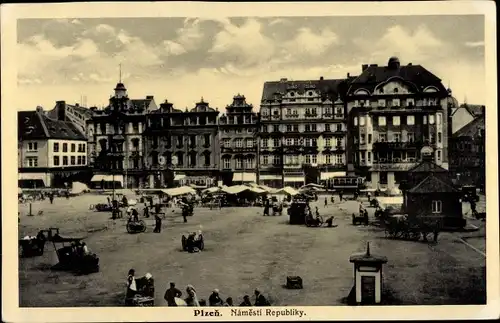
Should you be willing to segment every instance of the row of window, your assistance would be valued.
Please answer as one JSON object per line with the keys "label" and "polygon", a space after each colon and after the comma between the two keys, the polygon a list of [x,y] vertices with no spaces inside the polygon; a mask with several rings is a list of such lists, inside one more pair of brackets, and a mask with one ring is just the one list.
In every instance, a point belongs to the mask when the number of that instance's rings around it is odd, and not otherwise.
{"label": "row of window", "polygon": [[62,160],[60,156],[54,156],[53,158],[53,162],[54,166],[80,165],[86,165],[86,156],[68,156],[62,156]]}
{"label": "row of window", "polygon": [[[318,108],[312,107],[308,107],[304,109],[304,111],[306,116],[315,116],[319,115],[322,110],[324,115],[333,115],[333,114],[341,116],[344,114],[344,107],[339,107],[331,108],[333,107]],[[286,117],[299,117],[299,109],[295,108],[288,108],[283,111],[279,108],[274,108],[276,109],[272,109],[272,116],[279,116],[281,111]],[[265,117],[269,116],[269,109],[265,108],[261,108],[261,116]]]}
{"label": "row of window", "polygon": [[[198,144],[201,144],[205,146],[210,146],[211,144],[211,135],[209,134],[205,134],[200,136],[199,137],[198,139],[196,135],[191,135],[186,137],[190,146],[194,146]],[[166,144],[167,145],[175,145],[178,147],[182,147],[184,144],[184,136],[173,136],[169,137],[164,137],[163,140]],[[157,137],[153,137],[152,140],[152,145],[154,146],[158,146],[159,142],[159,138]]]}
{"label": "row of window", "polygon": [[[167,153],[163,156],[165,159],[165,165],[173,165],[173,155],[176,159],[176,166],[185,166],[185,160],[184,155],[182,152],[178,152],[174,154]],[[198,154],[194,153],[188,153],[186,158],[190,167],[194,167],[198,166]],[[207,152],[202,153],[203,159],[203,166],[211,166],[211,153]],[[152,154],[152,165],[158,165],[160,160],[160,156],[156,153],[157,154]]]}
{"label": "row of window", "polygon": [[[70,152],[80,152],[84,153],[87,151],[85,150],[86,144],[84,143],[76,144],[71,142],[70,146],[68,143],[63,143],[62,146],[62,152],[68,152],[68,147],[70,147]],[[36,142],[28,142],[27,145],[27,151],[30,152],[34,152],[38,151],[38,143]],[[53,146],[53,152],[60,152],[60,143],[54,141]]]}
{"label": "row of window", "polygon": [[[245,168],[250,169],[255,168],[255,159],[252,157],[249,157],[245,158],[236,158],[235,161],[237,170],[238,169]],[[231,169],[231,159],[229,158],[223,158],[223,168],[226,169]]]}
{"label": "row of window", "polygon": [[[391,134],[385,133],[378,133],[378,142],[410,142],[410,143],[415,141],[415,133],[411,132],[404,133],[396,132],[389,133]],[[360,134],[359,139],[359,144],[363,145],[364,144],[372,144],[372,134],[364,135],[366,134]],[[432,145],[436,143],[436,134],[430,132],[429,141]],[[442,133],[438,131],[437,136],[437,142],[438,144],[442,143]],[[358,139],[354,136],[354,144],[358,143]],[[426,136],[422,136],[422,141],[426,140]]]}
{"label": "row of window", "polygon": [[[263,138],[261,141],[261,147],[265,148],[270,147],[270,143],[272,143],[272,147],[279,147],[281,142],[283,142],[284,146],[295,146],[316,147],[317,145],[317,138],[307,138],[303,139],[299,138],[286,138],[282,141],[278,138],[271,139]],[[325,138],[324,143],[325,141],[325,147],[332,147],[343,146],[343,138]]]}
{"label": "row of window", "polygon": [[[211,117],[208,116],[204,117],[189,117],[185,118],[181,117],[154,117],[148,119],[148,126],[154,128],[160,128],[172,126],[180,126],[199,125],[203,126],[204,125],[216,125],[216,117],[211,116]],[[101,129],[102,132],[102,126]],[[135,132],[135,127],[134,130]]]}
{"label": "row of window", "polygon": [[[296,165],[301,164],[302,160],[306,164],[318,164],[318,156],[315,154],[307,154],[302,157],[294,155],[291,156],[287,155],[283,156],[283,161],[285,165]],[[344,163],[344,158],[343,154],[336,154],[332,155],[328,154],[324,156],[324,164],[336,164],[340,165]],[[281,165],[281,156],[277,155],[269,156],[265,155],[261,157],[262,165]]]}
{"label": "row of window", "polygon": [[[373,119],[374,125],[385,126],[389,124],[396,126],[403,125],[415,125],[415,116],[411,115],[406,116],[379,116]],[[435,115],[437,116],[431,115],[426,116],[425,114],[422,118],[422,124],[429,124],[434,125],[432,124],[442,125],[442,114],[438,113],[440,114]],[[359,125],[363,127],[366,123],[370,123],[372,120],[369,116],[359,116]],[[353,117],[353,125],[356,126],[358,125],[358,117]]]}
{"label": "row of window", "polygon": [[[126,125],[125,123],[121,124],[121,126],[117,124],[113,125],[108,123],[96,123],[95,125],[96,133],[99,134],[113,134],[126,133]],[[139,131],[140,125],[139,127],[140,122],[132,122],[132,133],[138,133]],[[94,134],[90,131],[89,134],[91,136]]]}
{"label": "row of window", "polygon": [[[238,129],[224,129],[224,133],[228,134],[231,133],[241,134],[244,133],[245,130],[241,128],[236,128]],[[254,133],[255,131],[255,129],[253,128],[247,128],[246,131],[248,133]]]}
{"label": "row of window", "polygon": [[355,100],[353,103],[355,107],[369,107],[367,106],[384,108],[385,107],[391,108],[392,107],[403,107],[426,106],[435,106],[439,104],[439,100],[435,98],[426,99],[420,100],[422,101],[417,101],[417,105],[415,105],[415,99],[413,98],[402,99],[398,98],[393,98],[391,99],[365,100]]}
{"label": "row of window", "polygon": [[[416,152],[409,152],[393,151],[389,153],[385,152],[372,153],[371,151],[362,151],[357,153],[353,153],[353,159],[355,163],[359,160],[360,163],[371,162],[389,163],[406,162],[416,162],[417,156]],[[436,150],[436,161],[441,163],[442,155],[441,150]],[[373,154],[373,160],[371,159]]]}
{"label": "row of window", "polygon": [[[234,147],[239,148],[253,148],[255,145],[256,147],[256,139],[248,139],[244,140],[239,138],[233,140],[234,142]],[[230,148],[232,147],[231,143],[231,139],[227,138],[224,138],[222,142],[224,148]]]}

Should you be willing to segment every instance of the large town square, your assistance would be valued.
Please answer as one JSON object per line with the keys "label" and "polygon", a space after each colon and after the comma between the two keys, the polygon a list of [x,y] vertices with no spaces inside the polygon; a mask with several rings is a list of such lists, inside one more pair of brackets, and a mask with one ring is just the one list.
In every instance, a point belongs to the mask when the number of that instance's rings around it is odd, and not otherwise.
{"label": "large town square", "polygon": [[[289,225],[286,212],[281,216],[263,216],[263,207],[230,207],[211,210],[207,207],[195,207],[194,216],[183,223],[180,209],[167,210],[161,233],[153,233],[154,220],[146,219],[147,231],[136,235],[126,233],[126,219],[110,220],[110,213],[87,210],[90,204],[106,201],[105,196],[86,195],[73,198],[56,198],[52,206],[48,200],[33,203],[32,212],[44,209],[43,216],[21,217],[20,235],[32,234],[43,228],[59,227],[63,236],[83,237],[90,249],[100,257],[100,272],[88,275],[83,275],[49,270],[57,261],[53,246],[47,245],[43,256],[35,258],[21,258],[19,265],[20,293],[20,306],[50,307],[95,306],[121,306],[125,298],[127,270],[133,267],[140,276],[150,272],[155,280],[155,304],[165,307],[164,294],[170,282],[175,282],[184,293],[184,285],[193,284],[201,298],[207,299],[213,289],[218,288],[223,298],[232,297],[238,305],[245,294],[252,295],[255,288],[259,288],[274,306],[291,305],[346,305],[345,300],[353,286],[353,269],[349,259],[352,254],[366,251],[366,242],[370,242],[372,252],[389,257],[384,273],[384,291],[387,304],[400,305],[480,304],[485,302],[486,293],[485,276],[485,247],[484,222],[471,220],[480,227],[479,231],[468,233],[441,233],[437,244],[387,239],[382,228],[375,226],[352,226],[350,213],[357,212],[358,203],[353,201],[336,202],[325,207],[323,195],[312,205],[317,205],[323,217],[334,215],[337,227],[312,227]],[[197,253],[182,252],[181,235],[200,229],[204,232],[205,249]],[[292,290],[284,288],[288,275],[297,275],[303,278],[304,289]],[[20,205],[22,215],[29,211],[27,205]],[[371,222],[375,221],[372,209],[368,208]],[[478,208],[485,208],[482,202]]]}

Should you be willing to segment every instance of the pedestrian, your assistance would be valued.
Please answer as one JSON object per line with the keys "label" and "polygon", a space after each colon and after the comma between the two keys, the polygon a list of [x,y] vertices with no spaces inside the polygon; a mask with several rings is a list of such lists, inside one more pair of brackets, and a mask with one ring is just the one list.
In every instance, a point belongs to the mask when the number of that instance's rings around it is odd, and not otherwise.
{"label": "pedestrian", "polygon": [[182,216],[185,224],[186,222],[187,224],[187,218],[188,208],[186,205],[182,207]]}
{"label": "pedestrian", "polygon": [[107,200],[109,205],[111,205],[111,200],[109,196],[107,196]]}
{"label": "pedestrian", "polygon": [[150,214],[149,216],[149,207],[146,205],[143,210],[144,214],[145,219],[146,218],[149,218]]}
{"label": "pedestrian", "polygon": [[326,208],[328,204],[328,201],[326,196],[325,195],[324,204],[325,209]]}
{"label": "pedestrian", "polygon": [[156,233],[160,233],[161,231],[162,221],[161,217],[157,214],[153,215],[155,216],[155,227],[153,232]]}
{"label": "pedestrian", "polygon": [[371,201],[371,193],[369,192],[367,192],[367,196],[369,204]]}
{"label": "pedestrian", "polygon": [[127,282],[126,304],[127,305],[133,305],[131,304],[131,300],[137,293],[137,286],[135,276],[135,271],[134,269],[130,269],[128,273]]}
{"label": "pedestrian", "polygon": [[198,307],[200,306],[200,304],[197,297],[196,292],[193,286],[191,285],[187,285],[186,290],[188,296],[187,297],[185,300],[187,306],[191,306]]}
{"label": "pedestrian", "polygon": [[49,196],[50,203],[53,204],[54,198],[54,194],[51,192]]}
{"label": "pedestrian", "polygon": [[175,302],[175,298],[179,298],[182,296],[182,292],[178,289],[175,287],[175,283],[174,282],[170,282],[170,288],[166,290],[165,295],[164,293],[164,298],[166,301],[168,306],[177,306],[177,303]]}
{"label": "pedestrian", "polygon": [[243,297],[243,301],[240,305],[240,306],[245,307],[252,306],[249,295],[246,295]]}
{"label": "pedestrian", "polygon": [[332,193],[331,199],[331,203],[334,204],[334,197]]}
{"label": "pedestrian", "polygon": [[256,306],[270,306],[270,304],[266,298],[262,295],[260,291],[256,289],[254,293],[256,298],[255,305]]}
{"label": "pedestrian", "polygon": [[340,190],[338,194],[339,194],[339,201],[342,202],[343,200],[343,192]]}

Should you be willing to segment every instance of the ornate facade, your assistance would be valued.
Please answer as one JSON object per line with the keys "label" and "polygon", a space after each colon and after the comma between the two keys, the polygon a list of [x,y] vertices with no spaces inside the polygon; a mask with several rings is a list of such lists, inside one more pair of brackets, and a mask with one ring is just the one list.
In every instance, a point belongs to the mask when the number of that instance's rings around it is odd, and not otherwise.
{"label": "ornate facade", "polygon": [[448,170],[448,140],[451,134],[450,112],[452,103],[451,91],[445,88],[440,79],[420,65],[409,64],[402,67],[398,58],[391,57],[387,66],[369,65],[362,65],[362,73],[351,82],[347,95],[348,126],[349,130],[348,145],[352,149],[348,155],[349,173],[364,176],[373,188],[390,188],[396,186],[404,177],[404,172],[412,168],[421,160],[420,149],[425,145],[431,146],[433,150],[434,162]]}
{"label": "ornate facade", "polygon": [[146,144],[144,154],[148,158],[144,169],[148,175],[148,187],[166,187],[174,185],[174,182],[178,182],[182,185],[188,185],[207,186],[216,183],[219,166],[219,146],[217,122],[218,111],[210,107],[202,98],[193,109],[184,111],[174,108],[173,104],[167,101],[161,104],[160,107],[147,115],[147,126],[144,135]]}
{"label": "ornate facade", "polygon": [[320,78],[319,80],[299,81],[289,81],[283,78],[278,82],[265,82],[261,104],[261,120],[259,136],[260,166],[259,178],[260,183],[274,187],[288,186],[299,187],[307,183],[315,183],[339,175],[344,175],[346,170],[345,141],[346,130],[345,117],[346,113],[343,98],[348,80],[327,80]]}
{"label": "ornate facade", "polygon": [[149,96],[145,99],[133,100],[128,97],[127,90],[123,83],[117,83],[114,95],[109,100],[109,105],[103,109],[91,108],[92,116],[87,122],[87,131],[89,155],[89,161],[96,174],[96,178],[100,176],[113,175],[116,181],[122,184],[126,188],[136,188],[144,185],[144,179],[142,172],[144,164],[143,151],[143,140],[142,136],[146,121],[146,114],[157,107],[152,96]]}
{"label": "ornate facade", "polygon": [[239,94],[234,96],[232,104],[226,107],[226,113],[219,118],[219,131],[221,156],[220,167],[220,177],[224,183],[240,183],[257,182],[258,171],[257,156],[257,139],[256,135],[258,130],[258,114],[253,111],[253,106],[247,103],[245,96]]}

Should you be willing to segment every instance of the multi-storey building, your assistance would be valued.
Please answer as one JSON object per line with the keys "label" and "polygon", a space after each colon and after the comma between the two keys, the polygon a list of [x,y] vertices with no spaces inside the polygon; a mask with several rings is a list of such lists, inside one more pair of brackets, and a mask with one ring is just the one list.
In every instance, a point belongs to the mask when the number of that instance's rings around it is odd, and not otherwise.
{"label": "multi-storey building", "polygon": [[475,185],[484,190],[485,182],[485,171],[486,167],[485,150],[485,123],[484,106],[483,111],[472,121],[454,133],[450,141],[450,169],[452,173],[461,185]]}
{"label": "multi-storey building", "polygon": [[453,104],[450,90],[445,88],[439,78],[420,65],[409,64],[402,67],[398,58],[391,57],[387,66],[363,65],[361,74],[351,81],[347,95],[348,127],[348,146],[352,148],[348,156],[349,173],[366,177],[373,188],[393,188],[404,178],[404,172],[414,167],[420,159],[420,149],[425,146],[429,146],[433,149],[434,162],[448,170],[448,139],[451,134],[450,110]]}
{"label": "multi-storey building", "polygon": [[346,168],[345,143],[346,128],[345,119],[346,112],[343,97],[350,79],[349,74],[346,79],[338,80],[329,80],[325,79],[302,81],[290,81],[283,79],[277,82],[265,82],[261,102],[260,119],[259,145],[260,165],[259,183],[274,187],[289,186],[299,187],[307,183],[315,183],[332,177],[345,175]]}
{"label": "multi-storey building", "polygon": [[217,117],[219,113],[216,109],[210,107],[202,98],[193,109],[184,111],[174,108],[173,104],[166,101],[157,109],[147,115],[147,128],[145,134],[146,145],[144,153],[147,158],[145,170],[148,175],[148,181],[149,187],[165,187],[173,184],[169,176],[173,171],[174,176],[173,181],[183,185],[207,186],[216,183],[219,165],[219,145],[217,123]]}
{"label": "multi-storey building", "polygon": [[64,121],[69,121],[78,127],[85,135],[86,131],[86,121],[91,118],[92,112],[87,108],[79,105],[78,103],[73,105],[68,104],[64,101],[56,101],[56,104],[54,108],[46,113],[49,118]]}
{"label": "multi-storey building", "polygon": [[258,114],[253,111],[253,106],[247,103],[245,96],[239,94],[234,96],[232,104],[226,107],[226,113],[219,118],[219,130],[221,158],[220,165],[220,178],[227,184],[239,184],[253,182],[257,182],[258,171],[257,164],[257,140],[256,134],[258,130]]}
{"label": "multi-storey building", "polygon": [[39,107],[34,111],[28,111],[18,112],[18,158],[19,186],[25,188],[56,187],[63,188],[77,180],[81,181],[87,167],[87,145],[86,138],[82,131],[71,122],[61,121],[49,118],[44,114],[43,109]]}
{"label": "multi-storey building", "polygon": [[109,99],[109,105],[103,109],[91,108],[92,116],[87,122],[87,131],[89,155],[90,162],[96,174],[92,180],[100,184],[102,178],[112,175],[115,181],[120,183],[124,187],[133,188],[140,187],[143,183],[144,179],[142,175],[143,163],[143,144],[142,135],[146,120],[146,113],[157,108],[152,96],[137,100],[129,99],[125,86],[121,82],[116,85],[114,96]]}

